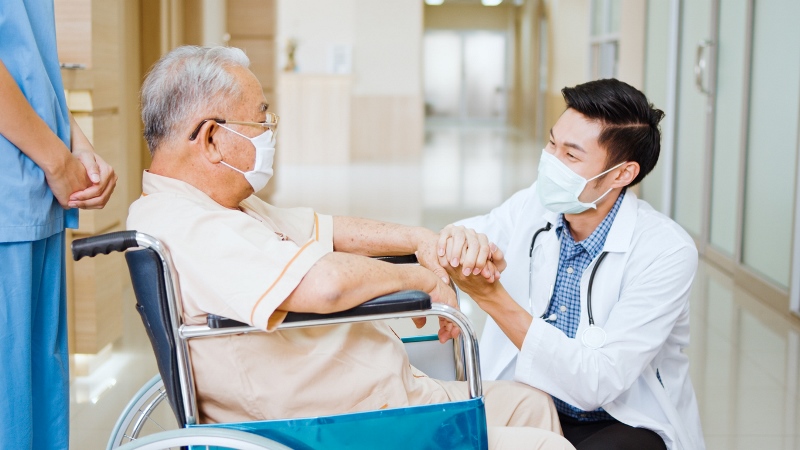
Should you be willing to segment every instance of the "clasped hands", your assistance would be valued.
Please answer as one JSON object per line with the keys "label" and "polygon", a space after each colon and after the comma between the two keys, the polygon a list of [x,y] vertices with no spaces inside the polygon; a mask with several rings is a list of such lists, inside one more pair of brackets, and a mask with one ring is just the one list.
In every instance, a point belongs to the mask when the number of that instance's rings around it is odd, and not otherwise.
{"label": "clasped hands", "polygon": [[117,176],[111,166],[107,163],[89,147],[74,149],[72,153],[65,153],[63,161],[56,165],[54,170],[45,170],[46,180],[58,202],[64,208],[97,209],[103,208],[108,201],[116,186]]}
{"label": "clasped hands", "polygon": [[[416,254],[420,264],[436,273],[446,285],[452,279],[460,288],[474,299],[482,295],[490,295],[506,266],[503,252],[483,234],[462,226],[449,225],[442,230],[437,238],[429,240],[421,245]],[[451,322],[440,318],[440,326],[439,337],[441,341],[458,336],[458,330]],[[424,318],[415,319],[418,328],[425,324]]]}
{"label": "clasped hands", "polygon": [[486,235],[462,226],[448,225],[440,233],[437,245],[437,251],[438,263],[446,272],[449,277],[465,292],[474,298],[480,294],[489,294],[495,286],[495,281],[500,280],[501,272],[507,267],[503,252],[493,243],[490,243]]}

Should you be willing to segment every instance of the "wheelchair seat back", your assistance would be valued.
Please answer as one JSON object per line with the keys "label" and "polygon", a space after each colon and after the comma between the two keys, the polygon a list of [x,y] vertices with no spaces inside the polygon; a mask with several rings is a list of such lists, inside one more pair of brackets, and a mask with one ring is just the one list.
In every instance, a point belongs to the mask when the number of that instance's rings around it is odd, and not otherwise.
{"label": "wheelchair seat back", "polygon": [[172,332],[163,267],[159,256],[153,249],[144,249],[135,251],[130,251],[125,254],[137,302],[136,308],[141,317],[155,354],[159,371],[162,377],[169,402],[179,424],[186,424],[186,416],[182,400],[175,341]]}

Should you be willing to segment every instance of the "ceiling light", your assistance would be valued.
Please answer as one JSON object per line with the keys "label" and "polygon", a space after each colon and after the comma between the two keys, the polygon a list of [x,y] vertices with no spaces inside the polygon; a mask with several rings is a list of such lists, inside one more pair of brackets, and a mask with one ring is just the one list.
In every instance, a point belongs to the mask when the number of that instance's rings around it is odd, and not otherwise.
{"label": "ceiling light", "polygon": [[445,1],[443,0],[425,0],[425,4],[430,5],[440,5]]}
{"label": "ceiling light", "polygon": [[501,1],[503,0],[481,0],[481,3],[485,6],[496,6],[503,2]]}

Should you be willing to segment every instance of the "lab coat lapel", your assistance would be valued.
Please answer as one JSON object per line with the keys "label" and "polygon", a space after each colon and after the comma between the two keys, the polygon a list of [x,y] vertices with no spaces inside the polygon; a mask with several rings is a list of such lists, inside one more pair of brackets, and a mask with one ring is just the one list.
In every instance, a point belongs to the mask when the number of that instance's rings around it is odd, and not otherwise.
{"label": "lab coat lapel", "polygon": [[638,215],[638,204],[636,195],[628,189],[625,196],[609,231],[604,244],[603,251],[611,253],[620,252],[626,252],[629,250],[636,224],[636,220]]}

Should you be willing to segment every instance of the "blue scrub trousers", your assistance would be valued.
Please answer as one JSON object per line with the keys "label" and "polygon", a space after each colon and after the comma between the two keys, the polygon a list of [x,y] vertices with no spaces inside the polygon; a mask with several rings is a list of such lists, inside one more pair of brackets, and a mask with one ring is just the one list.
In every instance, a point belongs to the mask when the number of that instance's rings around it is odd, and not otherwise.
{"label": "blue scrub trousers", "polygon": [[0,449],[37,450],[67,449],[69,442],[69,368],[67,342],[64,231],[47,238],[31,242],[0,243]]}

